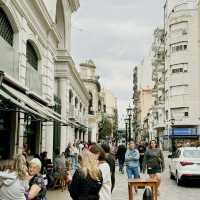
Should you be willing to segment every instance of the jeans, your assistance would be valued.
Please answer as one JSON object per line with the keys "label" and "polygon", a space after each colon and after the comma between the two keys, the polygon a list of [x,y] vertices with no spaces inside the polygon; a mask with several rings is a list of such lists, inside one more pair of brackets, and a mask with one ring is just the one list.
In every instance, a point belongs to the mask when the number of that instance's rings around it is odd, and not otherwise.
{"label": "jeans", "polygon": [[140,177],[139,172],[139,167],[131,167],[127,166],[127,171],[128,179],[130,179],[135,178],[133,179],[138,178]]}

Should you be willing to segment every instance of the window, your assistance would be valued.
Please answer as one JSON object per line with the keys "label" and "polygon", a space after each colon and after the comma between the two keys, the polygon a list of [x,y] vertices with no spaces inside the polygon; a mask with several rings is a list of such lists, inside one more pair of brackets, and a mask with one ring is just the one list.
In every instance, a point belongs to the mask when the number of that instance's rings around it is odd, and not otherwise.
{"label": "window", "polygon": [[176,85],[178,86],[173,86],[169,89],[171,89],[171,96],[180,95],[182,95],[187,94],[188,86],[189,85]]}
{"label": "window", "polygon": [[79,98],[75,97],[75,108],[79,107],[78,106],[78,99]]}
{"label": "window", "polygon": [[171,72],[174,73],[183,73],[188,72],[188,63],[182,63],[178,64],[170,65],[171,68]]}
{"label": "window", "polygon": [[168,120],[168,110],[166,110],[166,120]]}
{"label": "window", "polygon": [[80,103],[80,113],[82,110],[82,103]]}
{"label": "window", "polygon": [[[175,119],[182,120],[184,118],[189,116],[189,109],[188,107],[179,107],[177,108],[173,108],[171,109],[172,117],[173,115]],[[188,116],[186,116],[187,114]]]}
{"label": "window", "polygon": [[188,26],[188,22],[187,21],[184,21],[176,23],[170,25],[170,29],[171,33],[175,33],[177,37],[177,34],[182,35],[187,34]]}
{"label": "window", "polygon": [[33,68],[37,70],[38,68],[38,57],[36,52],[34,48],[30,42],[28,40],[26,48],[26,55],[27,61]]}
{"label": "window", "polygon": [[2,9],[0,7],[0,36],[12,46],[13,46],[13,41],[14,33],[10,23],[6,15]]}
{"label": "window", "polygon": [[183,68],[175,68],[177,69],[172,69],[172,73],[178,73],[183,72]]}
{"label": "window", "polygon": [[186,111],[184,114],[185,117],[188,117],[189,115],[188,111],[187,113]]}
{"label": "window", "polygon": [[73,95],[73,93],[70,89],[69,91],[69,103],[72,103]]}
{"label": "window", "polygon": [[188,46],[187,42],[181,42],[173,44],[171,46],[171,52],[173,53],[182,51],[186,51],[188,47]]}

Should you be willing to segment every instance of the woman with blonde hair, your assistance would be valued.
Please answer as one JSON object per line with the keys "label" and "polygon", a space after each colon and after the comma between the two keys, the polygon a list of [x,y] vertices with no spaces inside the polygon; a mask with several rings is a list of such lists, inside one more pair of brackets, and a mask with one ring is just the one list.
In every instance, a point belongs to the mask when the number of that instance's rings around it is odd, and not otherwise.
{"label": "woman with blonde hair", "polygon": [[72,179],[71,183],[69,184],[69,188],[70,196],[71,196],[73,200],[99,200],[99,192],[101,188],[103,182],[101,172],[98,168],[98,162],[95,156],[95,155],[88,151],[83,151],[79,159],[80,164],[79,167],[75,172]]}
{"label": "woman with blonde hair", "polygon": [[25,157],[22,155],[17,155],[14,161],[11,161],[8,167],[10,169],[5,169],[5,171],[1,171],[0,174],[0,199],[3,200],[14,200],[12,199],[19,200],[24,200],[26,199],[25,195],[28,190],[29,187],[28,182],[28,176],[26,162]]}

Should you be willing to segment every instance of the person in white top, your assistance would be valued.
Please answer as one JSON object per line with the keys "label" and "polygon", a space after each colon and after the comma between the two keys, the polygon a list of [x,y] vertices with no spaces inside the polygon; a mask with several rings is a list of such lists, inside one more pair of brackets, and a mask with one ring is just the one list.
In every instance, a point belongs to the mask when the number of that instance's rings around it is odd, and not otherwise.
{"label": "person in white top", "polygon": [[101,170],[103,179],[103,183],[99,194],[100,198],[100,200],[111,200],[111,177],[110,168],[108,164],[105,159],[105,153],[102,147],[96,144],[95,144],[90,147],[90,151],[96,155],[98,160],[99,160],[99,169]]}

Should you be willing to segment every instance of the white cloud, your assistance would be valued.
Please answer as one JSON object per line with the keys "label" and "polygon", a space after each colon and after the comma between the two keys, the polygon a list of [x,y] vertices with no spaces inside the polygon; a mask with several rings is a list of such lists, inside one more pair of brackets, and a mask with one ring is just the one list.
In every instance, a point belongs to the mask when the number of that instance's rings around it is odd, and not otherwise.
{"label": "white cloud", "polygon": [[120,119],[126,108],[132,95],[132,70],[134,66],[140,63],[149,50],[152,40],[153,31],[157,26],[161,26],[163,21],[162,15],[163,11],[164,0],[82,0],[80,9],[78,11],[74,16],[72,22],[72,54],[77,64],[91,58],[97,66],[97,71],[104,86],[112,91],[118,99],[119,119]]}

